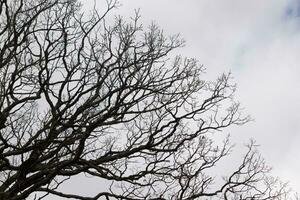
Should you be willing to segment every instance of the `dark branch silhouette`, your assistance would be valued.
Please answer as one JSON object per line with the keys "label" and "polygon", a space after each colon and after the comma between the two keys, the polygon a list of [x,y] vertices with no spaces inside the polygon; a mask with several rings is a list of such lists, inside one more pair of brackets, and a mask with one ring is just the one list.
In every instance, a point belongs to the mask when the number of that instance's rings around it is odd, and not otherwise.
{"label": "dark branch silhouette", "polygon": [[[229,154],[232,148],[227,138],[222,144],[216,144],[211,133],[233,125],[240,125],[249,121],[249,117],[243,117],[240,112],[240,106],[233,98],[235,85],[230,83],[230,74],[224,74],[212,82],[203,80],[204,68],[194,59],[184,58],[180,56],[171,59],[170,52],[184,44],[179,36],[165,36],[160,28],[153,24],[144,29],[139,22],[139,12],[129,22],[118,16],[113,22],[106,17],[119,3],[113,0],[107,1],[106,11],[101,14],[94,8],[89,15],[82,13],[80,4],[75,0],[38,0],[34,1],[16,0],[0,0],[0,179],[0,200],[42,199],[48,195],[84,200],[109,199],[246,199],[287,199],[288,192],[285,185],[268,175],[270,170],[256,150],[255,144],[251,142],[239,166],[217,183],[210,172],[221,159]],[[89,197],[64,193],[60,188],[68,178],[84,173],[100,180],[108,180],[111,184],[109,189]]]}

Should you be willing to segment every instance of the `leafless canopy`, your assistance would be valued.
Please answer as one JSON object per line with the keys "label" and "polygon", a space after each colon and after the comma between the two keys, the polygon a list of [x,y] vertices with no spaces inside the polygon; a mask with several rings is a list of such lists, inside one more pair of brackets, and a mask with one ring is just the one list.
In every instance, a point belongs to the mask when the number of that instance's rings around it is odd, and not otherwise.
{"label": "leafless canopy", "polygon": [[[286,192],[285,187],[276,180],[268,176],[269,169],[256,151],[254,143],[250,143],[240,165],[229,174],[218,181],[214,180],[213,169],[217,162],[230,153],[231,147],[228,141],[216,144],[210,134],[234,124],[243,124],[250,119],[241,115],[239,105],[233,98],[235,86],[230,83],[230,75],[224,74],[212,82],[203,80],[203,67],[194,59],[168,56],[171,51],[183,45],[183,41],[177,36],[165,36],[160,28],[153,24],[145,28],[139,22],[139,14],[126,21],[119,17],[108,16],[117,5],[117,1],[111,0],[102,5],[105,11],[99,11],[92,9],[88,15],[82,13],[80,4],[75,0],[0,0],[0,175],[0,199],[41,199],[47,196],[78,199],[248,199],[278,199],[285,198]],[[80,174],[89,175],[103,183],[109,183],[107,190],[99,188],[99,193],[86,196],[65,193],[60,189],[70,178]]]}

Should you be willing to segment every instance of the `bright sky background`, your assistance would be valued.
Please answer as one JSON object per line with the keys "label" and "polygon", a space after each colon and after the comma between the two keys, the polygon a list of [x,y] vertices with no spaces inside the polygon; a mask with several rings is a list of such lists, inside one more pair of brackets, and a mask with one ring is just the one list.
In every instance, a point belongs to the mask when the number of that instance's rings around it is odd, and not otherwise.
{"label": "bright sky background", "polygon": [[274,174],[285,181],[289,180],[294,190],[300,192],[300,77],[300,0],[252,0],[248,1],[232,0],[213,1],[209,0],[120,0],[123,6],[116,11],[122,15],[132,15],[135,8],[141,8],[142,21],[146,25],[154,21],[169,34],[178,33],[186,40],[186,47],[182,49],[180,53],[185,56],[196,57],[207,69],[207,76],[213,76],[225,72],[231,71],[238,86],[237,97],[245,108],[245,112],[249,113],[255,120],[247,125],[224,132],[232,134],[233,143],[244,144],[249,138],[253,138],[261,145],[260,149],[262,154],[274,169]]}
{"label": "bright sky background", "polygon": [[[252,137],[261,145],[260,151],[268,164],[274,167],[273,175],[280,177],[284,181],[289,181],[294,190],[300,192],[300,68],[300,0],[222,0],[216,1],[208,0],[120,0],[122,5],[115,13],[126,16],[133,16],[135,9],[139,8],[145,28],[153,21],[165,30],[166,35],[179,33],[186,41],[186,46],[177,52],[184,56],[197,58],[207,69],[207,77],[215,77],[221,73],[231,71],[238,88],[236,98],[242,103],[246,113],[250,114],[255,121],[240,127],[224,130],[225,134],[231,133],[232,142],[240,146],[246,143]],[[95,193],[104,185],[97,185],[91,180],[84,180],[79,177],[75,177],[74,184],[65,186],[65,192],[74,192],[74,188],[80,192],[84,188],[85,193]],[[82,0],[87,7],[93,4],[95,0]],[[97,5],[101,8],[104,0],[97,0]],[[238,152],[242,148],[236,148]]]}

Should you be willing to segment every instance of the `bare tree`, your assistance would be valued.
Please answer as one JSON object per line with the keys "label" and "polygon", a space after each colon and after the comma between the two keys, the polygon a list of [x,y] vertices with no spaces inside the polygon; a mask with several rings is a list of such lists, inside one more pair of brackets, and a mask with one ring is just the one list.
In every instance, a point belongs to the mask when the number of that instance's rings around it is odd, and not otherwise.
{"label": "bare tree", "polygon": [[[82,13],[80,4],[75,0],[1,0],[0,7],[0,179],[0,199],[41,199],[49,195],[77,199],[255,199],[282,199],[287,198],[286,186],[268,175],[270,169],[256,150],[255,144],[251,142],[241,164],[229,175],[223,177],[222,181],[215,181],[212,171],[220,159],[227,156],[232,151],[228,139],[221,143],[215,143],[211,133],[235,124],[240,125],[246,123],[250,118],[240,115],[240,106],[233,98],[235,87],[230,81],[230,74],[223,74],[213,82],[203,80],[204,68],[194,59],[183,58],[179,56],[170,59],[169,53],[185,43],[177,36],[166,36],[155,24],[144,29],[139,22],[139,13],[127,22],[116,16],[114,21],[106,19],[110,12],[118,3],[113,0],[107,1],[106,11],[101,14],[94,8],[88,16]],[[69,178],[82,173],[88,174],[96,179],[109,181],[110,185],[109,189],[90,197],[64,193],[60,188]]]}

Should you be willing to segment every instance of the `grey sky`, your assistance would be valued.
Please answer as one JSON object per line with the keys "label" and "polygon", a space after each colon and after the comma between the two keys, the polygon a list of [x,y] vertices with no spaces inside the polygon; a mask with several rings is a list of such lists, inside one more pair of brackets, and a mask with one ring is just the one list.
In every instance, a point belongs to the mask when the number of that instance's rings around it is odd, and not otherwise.
{"label": "grey sky", "polygon": [[[228,129],[224,133],[230,133],[233,141],[238,146],[245,143],[252,137],[261,145],[260,149],[268,164],[274,167],[274,175],[285,181],[289,181],[294,190],[300,192],[300,158],[299,154],[300,150],[300,60],[300,0],[253,0],[249,1],[233,0],[212,1],[211,0],[120,0],[122,6],[114,13],[130,17],[134,14],[134,9],[140,8],[144,27],[154,21],[164,29],[166,34],[174,34],[179,33],[186,41],[186,46],[175,53],[185,56],[197,58],[207,69],[207,77],[212,78],[224,72],[232,72],[235,81],[238,85],[236,96],[245,108],[245,112],[249,114],[256,120],[244,126]],[[92,179],[75,178],[74,183],[66,186],[64,192],[74,192],[74,187],[79,192],[84,186],[84,193],[96,193],[103,185],[94,184]],[[81,0],[87,7],[93,4],[95,0]],[[101,8],[105,0],[98,0],[97,5]]]}
{"label": "grey sky", "polygon": [[188,0],[184,1],[174,0],[121,0],[122,6],[117,12],[122,15],[128,16],[133,13],[134,8],[141,8],[142,19],[145,24],[149,23],[153,20],[163,28],[167,34],[180,33],[186,41],[186,47],[180,50],[181,55],[196,57],[207,69],[207,77],[213,77],[225,71],[231,71],[238,86],[237,97],[245,108],[245,112],[250,114],[256,120],[244,126],[225,131],[227,133],[231,133],[234,143],[243,143],[253,137],[261,146],[260,150],[268,163],[274,167],[274,174],[285,180],[289,180],[295,191],[300,191],[300,176],[299,172],[300,166],[299,156],[300,148],[300,57],[300,1],[294,0],[253,0],[249,1],[231,0],[218,1],[204,0]]}

